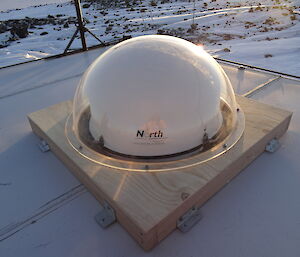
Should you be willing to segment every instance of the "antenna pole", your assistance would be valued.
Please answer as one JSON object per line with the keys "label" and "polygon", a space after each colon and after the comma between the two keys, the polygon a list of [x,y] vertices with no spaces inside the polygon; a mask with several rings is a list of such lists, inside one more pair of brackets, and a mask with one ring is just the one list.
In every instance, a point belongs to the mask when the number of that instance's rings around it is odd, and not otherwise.
{"label": "antenna pole", "polygon": [[192,24],[194,24],[195,12],[195,0],[193,0],[193,11]]}
{"label": "antenna pole", "polygon": [[84,26],[83,21],[82,13],[81,9],[80,0],[74,0],[75,6],[76,7],[77,21],[78,21],[76,25],[77,28],[70,41],[64,51],[64,54],[66,54],[76,37],[79,31],[82,44],[82,50],[85,51],[87,50],[87,47],[84,33],[87,32],[89,33],[96,39],[104,46],[106,46],[106,42],[102,41],[93,33],[87,28]]}
{"label": "antenna pole", "polygon": [[78,27],[80,34],[80,36],[82,44],[82,48],[85,52],[87,49],[86,42],[84,32],[85,32],[85,28],[83,24],[82,12],[80,2],[80,0],[74,0],[75,5],[76,9],[77,19],[78,23]]}

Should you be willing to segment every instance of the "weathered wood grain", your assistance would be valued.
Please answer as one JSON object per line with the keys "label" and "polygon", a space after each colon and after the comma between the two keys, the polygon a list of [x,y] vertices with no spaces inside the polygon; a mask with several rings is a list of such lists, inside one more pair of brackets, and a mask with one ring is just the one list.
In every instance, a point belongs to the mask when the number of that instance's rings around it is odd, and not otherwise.
{"label": "weathered wood grain", "polygon": [[292,115],[290,112],[260,103],[237,95],[237,101],[245,113],[246,123],[244,135],[235,147],[219,157],[208,162],[191,168],[168,172],[142,173],[117,170],[92,163],[78,154],[68,143],[65,134],[65,122],[71,111],[72,106],[71,102],[64,102],[30,114],[28,116],[33,132],[48,142],[51,150],[89,190],[100,202],[107,201],[115,209],[118,221],[136,240],[145,250],[151,249],[176,228],[176,220],[194,205],[198,206],[204,203],[264,151],[265,145],[273,138],[282,136],[287,129]]}

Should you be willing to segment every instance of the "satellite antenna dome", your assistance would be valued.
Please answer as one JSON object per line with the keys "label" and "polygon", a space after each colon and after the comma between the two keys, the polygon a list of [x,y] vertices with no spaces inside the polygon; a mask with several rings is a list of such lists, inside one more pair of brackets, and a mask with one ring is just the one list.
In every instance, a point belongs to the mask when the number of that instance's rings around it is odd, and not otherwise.
{"label": "satellite antenna dome", "polygon": [[144,158],[161,157],[166,157],[194,151],[212,151],[216,144],[222,141],[229,135],[236,124],[236,105],[235,96],[230,82],[220,65],[201,47],[182,39],[170,36],[160,35],[138,37],[124,41],[112,47],[96,59],[85,72],[77,89],[73,104],[72,127],[74,133],[81,144],[100,153],[104,152],[121,156]]}

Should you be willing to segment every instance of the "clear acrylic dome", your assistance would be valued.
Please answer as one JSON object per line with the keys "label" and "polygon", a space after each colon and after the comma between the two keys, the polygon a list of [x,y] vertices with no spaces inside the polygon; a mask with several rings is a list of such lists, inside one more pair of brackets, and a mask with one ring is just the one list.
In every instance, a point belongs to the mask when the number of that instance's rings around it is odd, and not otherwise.
{"label": "clear acrylic dome", "polygon": [[223,151],[218,145],[225,142],[237,125],[237,107],[234,93],[230,82],[220,65],[207,53],[200,47],[185,40],[169,36],[153,35],[134,38],[118,44],[112,47],[96,59],[85,72],[78,86],[74,100],[72,116],[68,121],[67,132],[70,143],[78,150],[78,146],[86,157],[101,164],[104,156],[110,156],[126,158],[136,157],[144,159],[169,157],[194,152],[200,153],[209,152],[203,160],[206,160]]}

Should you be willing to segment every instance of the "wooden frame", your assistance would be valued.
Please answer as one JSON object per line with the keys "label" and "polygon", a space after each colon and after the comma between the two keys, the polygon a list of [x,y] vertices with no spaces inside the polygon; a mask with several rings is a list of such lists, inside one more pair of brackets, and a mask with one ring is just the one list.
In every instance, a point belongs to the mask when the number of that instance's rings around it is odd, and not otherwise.
{"label": "wooden frame", "polygon": [[84,158],[74,151],[67,141],[65,134],[65,123],[68,116],[71,112],[72,106],[71,102],[64,102],[30,114],[28,116],[33,132],[48,143],[52,151],[90,191],[100,203],[107,202],[114,208],[118,221],[145,250],[150,250],[175,229],[177,220],[193,206],[201,206],[242,170],[264,151],[266,145],[271,139],[281,137],[288,128],[292,113],[281,109],[239,96],[237,96],[238,103],[244,111],[246,121],[244,135],[234,147],[219,157],[202,164],[182,170],[166,172],[143,173],[117,170],[96,164]]}

